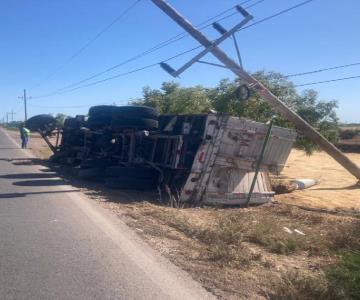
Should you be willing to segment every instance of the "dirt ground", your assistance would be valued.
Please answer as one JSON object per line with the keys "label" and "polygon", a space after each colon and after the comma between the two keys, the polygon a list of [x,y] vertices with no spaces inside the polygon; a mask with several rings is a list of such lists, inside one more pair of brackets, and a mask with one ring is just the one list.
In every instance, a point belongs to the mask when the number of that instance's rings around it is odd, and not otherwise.
{"label": "dirt ground", "polygon": [[[341,296],[341,285],[331,286],[331,281],[327,278],[328,268],[339,261],[339,253],[349,249],[360,251],[360,217],[354,212],[360,212],[360,190],[355,185],[357,181],[339,165],[324,153],[318,152],[310,157],[299,151],[293,150],[281,178],[285,179],[300,178],[313,178],[321,180],[321,184],[310,189],[276,196],[276,203],[245,209],[238,208],[224,209],[207,207],[203,208],[175,209],[158,202],[157,193],[111,190],[104,188],[101,183],[80,181],[65,170],[59,169],[61,175],[70,180],[73,185],[81,189],[87,196],[115,213],[151,245],[175,264],[185,270],[196,280],[220,299],[344,299],[335,296],[338,292]],[[40,139],[34,136],[30,143],[34,155],[46,158],[46,144]],[[295,205],[311,208],[326,208],[334,213],[329,213],[300,208]],[[360,154],[349,154],[350,157],[360,164]],[[335,213],[337,209],[350,214]],[[16,137],[17,133],[12,131],[11,136]],[[39,162],[46,165],[46,160]]]}
{"label": "dirt ground", "polygon": [[[31,133],[31,137],[30,137],[28,145],[28,149],[33,153],[35,157],[43,159],[47,159],[51,156],[52,152],[48,146],[42,138],[39,133]],[[7,130],[8,134],[16,141],[21,145],[21,141],[20,136],[18,130]],[[51,140],[51,142],[55,144],[57,138],[53,137],[49,139]]]}
{"label": "dirt ground", "polygon": [[[320,184],[306,190],[292,192],[291,194],[276,195],[276,200],[280,202],[292,204],[331,209],[339,209],[344,210],[353,209],[360,210],[360,187],[357,183],[357,180],[332,158],[323,152],[316,152],[310,156],[306,155],[303,151],[293,150],[289,158],[286,166],[280,177],[286,179],[296,179],[305,178],[320,179]],[[360,166],[360,154],[356,153],[348,153],[347,156]]]}
{"label": "dirt ground", "polygon": [[[326,209],[347,210],[360,210],[360,187],[357,180],[339,164],[327,154],[321,151],[317,152],[310,156],[299,150],[293,149],[283,171],[277,178],[286,180],[306,178],[316,179],[320,180],[320,184],[308,189],[299,191],[295,191],[289,194],[276,195],[275,199],[282,203],[313,207]],[[29,147],[36,157],[46,159],[51,155],[51,151],[39,134],[33,133],[29,143]],[[360,166],[360,153],[348,153],[347,156]],[[19,140],[19,135],[16,131],[8,130],[8,132],[15,140]],[[55,143],[55,136],[50,140]]]}

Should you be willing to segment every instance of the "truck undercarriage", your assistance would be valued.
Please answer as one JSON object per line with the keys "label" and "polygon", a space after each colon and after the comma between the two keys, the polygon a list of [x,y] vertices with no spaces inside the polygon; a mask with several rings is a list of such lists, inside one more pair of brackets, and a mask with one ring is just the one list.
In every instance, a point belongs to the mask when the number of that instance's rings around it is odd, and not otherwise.
{"label": "truck undercarriage", "polygon": [[[241,205],[245,203],[253,179],[255,184],[250,204],[258,204],[270,201],[273,197],[268,172],[280,172],[284,166],[295,140],[296,135],[292,130],[274,127],[259,168],[259,175],[254,180],[255,168],[268,127],[264,124],[222,114],[166,115],[159,115],[153,108],[134,106],[96,106],[89,109],[89,117],[81,116],[66,119],[64,125],[56,129],[45,124],[33,126],[29,129],[39,131],[45,139],[51,134],[61,137],[59,144],[50,146],[54,152],[51,161],[55,163],[69,165],[76,168],[78,176],[84,179],[101,180],[109,188],[146,190],[157,188],[170,198],[171,202],[179,206],[186,204],[195,205],[206,204]],[[28,120],[28,124],[35,123],[36,116]]]}

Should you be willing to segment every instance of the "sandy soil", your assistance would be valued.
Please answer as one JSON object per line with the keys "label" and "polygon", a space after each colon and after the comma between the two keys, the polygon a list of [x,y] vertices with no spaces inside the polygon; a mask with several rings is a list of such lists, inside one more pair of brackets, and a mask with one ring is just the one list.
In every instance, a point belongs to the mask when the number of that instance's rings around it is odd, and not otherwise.
{"label": "sandy soil", "polygon": [[[360,210],[360,185],[357,185],[357,180],[332,158],[323,152],[317,152],[308,157],[304,152],[297,150],[293,150],[289,158],[286,166],[280,178],[290,179],[309,178],[320,179],[321,183],[309,189],[301,191],[296,191],[290,194],[277,195],[276,200],[287,203],[315,207],[331,209],[353,209]],[[351,159],[360,166],[360,154],[345,154]]]}

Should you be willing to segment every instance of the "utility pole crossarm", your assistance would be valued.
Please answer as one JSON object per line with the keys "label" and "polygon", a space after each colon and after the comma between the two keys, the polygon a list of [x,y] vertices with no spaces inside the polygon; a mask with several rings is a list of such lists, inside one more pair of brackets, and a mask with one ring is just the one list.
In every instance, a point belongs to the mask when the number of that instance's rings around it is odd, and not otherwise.
{"label": "utility pole crossarm", "polygon": [[215,45],[204,35],[171,6],[165,0],[150,0],[158,7],[186,31],[203,46],[207,49],[225,66],[248,84],[263,100],[267,102],[278,112],[284,117],[290,121],[306,136],[331,156],[354,176],[358,179],[360,179],[360,168],[331,143],[314,128],[273,94],[261,83],[252,76],[243,70],[241,67],[216,45]]}
{"label": "utility pole crossarm", "polygon": [[213,50],[213,48],[217,46],[231,36],[233,36],[236,31],[237,31],[251,20],[254,18],[250,14],[245,17],[245,19],[233,28],[231,30],[227,31],[219,38],[213,42],[212,41],[210,46],[206,48],[187,63],[182,67],[178,69],[178,70],[171,74],[172,76],[177,77],[192,65],[196,62],[198,62],[200,59]]}
{"label": "utility pole crossarm", "polygon": [[25,88],[23,91],[23,96],[19,97],[18,98],[23,100],[24,102],[24,111],[25,123],[27,120],[27,100],[30,99],[31,99],[31,97],[27,97],[26,90]]}

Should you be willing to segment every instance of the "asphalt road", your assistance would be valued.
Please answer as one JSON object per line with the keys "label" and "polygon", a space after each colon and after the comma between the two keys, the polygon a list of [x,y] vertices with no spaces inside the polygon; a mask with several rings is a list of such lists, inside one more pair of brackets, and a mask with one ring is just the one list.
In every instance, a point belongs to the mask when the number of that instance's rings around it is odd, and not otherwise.
{"label": "asphalt road", "polygon": [[43,166],[31,164],[31,153],[27,150],[23,150],[0,128],[0,300],[59,299],[209,299],[213,298],[187,275],[147,246],[124,224],[113,214],[87,198],[73,187],[69,185]]}

